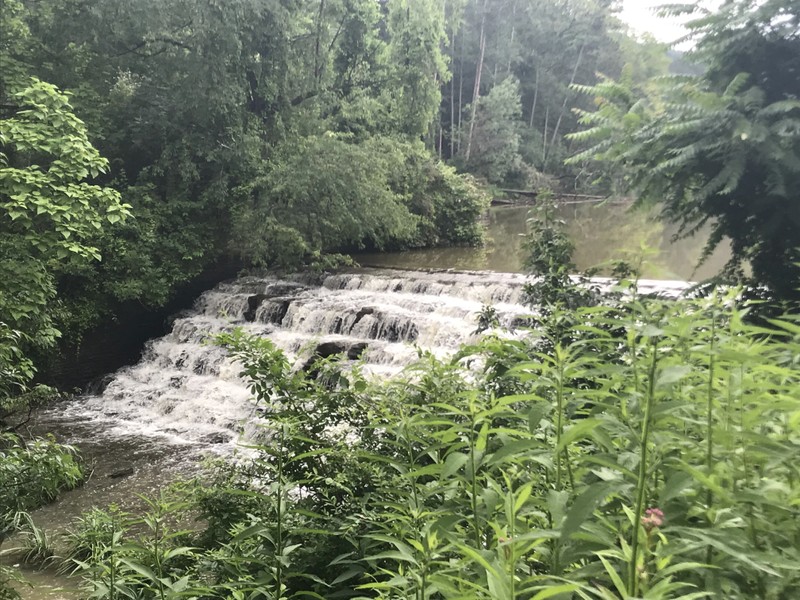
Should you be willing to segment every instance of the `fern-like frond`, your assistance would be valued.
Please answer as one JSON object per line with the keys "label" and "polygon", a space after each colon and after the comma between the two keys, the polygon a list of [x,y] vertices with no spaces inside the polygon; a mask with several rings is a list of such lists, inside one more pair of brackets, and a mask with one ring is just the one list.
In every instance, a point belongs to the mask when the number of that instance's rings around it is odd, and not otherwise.
{"label": "fern-like frond", "polygon": [[750,74],[742,72],[735,76],[728,85],[722,95],[724,97],[732,97],[738,95],[750,79]]}
{"label": "fern-like frond", "polygon": [[775,102],[763,107],[759,112],[759,117],[763,117],[782,116],[794,112],[800,117],[800,100],[790,99],[792,100],[784,100]]}

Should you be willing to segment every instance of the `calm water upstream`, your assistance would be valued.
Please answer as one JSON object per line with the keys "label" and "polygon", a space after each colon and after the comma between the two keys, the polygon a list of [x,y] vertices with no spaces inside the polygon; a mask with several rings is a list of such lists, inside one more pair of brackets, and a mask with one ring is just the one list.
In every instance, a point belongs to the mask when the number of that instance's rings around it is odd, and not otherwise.
{"label": "calm water upstream", "polygon": [[[579,269],[586,269],[619,259],[634,260],[644,255],[643,278],[696,281],[716,275],[731,255],[728,248],[719,248],[700,268],[696,269],[707,235],[707,230],[700,231],[694,238],[671,241],[678,229],[656,221],[654,214],[639,210],[629,210],[628,205],[618,204],[576,203],[560,205],[557,216],[566,222],[568,231],[576,246],[574,259]],[[488,216],[488,228],[485,246],[476,248],[450,248],[417,250],[394,253],[365,253],[354,256],[363,265],[415,269],[431,268],[442,269],[485,270],[501,272],[522,272],[524,259],[523,237],[527,230],[528,206],[491,207]]]}

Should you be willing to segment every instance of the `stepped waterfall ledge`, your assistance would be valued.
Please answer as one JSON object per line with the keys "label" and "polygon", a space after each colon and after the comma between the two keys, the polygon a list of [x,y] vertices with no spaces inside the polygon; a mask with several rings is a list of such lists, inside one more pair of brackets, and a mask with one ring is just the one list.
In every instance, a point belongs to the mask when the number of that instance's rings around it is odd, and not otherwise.
{"label": "stepped waterfall ledge", "polygon": [[[175,316],[171,333],[148,343],[139,362],[107,378],[103,391],[42,414],[41,418],[51,421],[80,419],[106,423],[109,437],[128,434],[161,436],[176,443],[233,444],[243,432],[245,438],[253,436],[258,425],[250,392],[238,374],[240,369],[223,350],[208,341],[212,335],[238,327],[250,334],[268,337],[301,368],[317,358],[341,354],[344,360],[359,362],[366,373],[382,377],[395,375],[426,351],[444,359],[457,351],[460,346],[476,339],[477,318],[484,305],[493,305],[505,335],[521,335],[518,329],[529,309],[522,305],[524,275],[485,272],[411,271],[380,269],[361,269],[324,276],[246,277],[221,284],[199,297],[193,309]],[[641,289],[675,295],[686,285],[679,282],[642,281]]]}
{"label": "stepped waterfall ledge", "polygon": [[[322,598],[430,598],[413,592],[422,580],[459,586],[448,598],[519,599],[520,594],[497,595],[485,572],[532,590],[578,589],[622,581],[620,598],[635,599],[665,582],[677,590],[705,586],[706,571],[734,582],[745,568],[748,579],[767,569],[793,576],[795,564],[779,555],[777,565],[745,552],[754,532],[766,531],[789,549],[797,511],[775,507],[793,498],[798,450],[797,358],[800,345],[796,324],[786,319],[773,322],[794,337],[792,343],[765,342],[766,327],[747,324],[736,305],[738,290],[720,290],[704,298],[677,298],[685,283],[580,279],[563,290],[588,303],[573,309],[556,295],[531,304],[545,277],[531,280],[512,274],[355,269],[326,275],[250,276],[223,283],[201,295],[191,310],[174,316],[171,333],[148,344],[140,362],[109,377],[103,390],[42,413],[40,426],[76,443],[95,471],[84,487],[35,512],[36,523],[52,529],[81,514],[78,542],[110,525],[122,536],[78,565],[86,584],[101,590],[119,564],[136,586],[187,585],[215,592],[195,597],[228,598],[230,591],[260,585],[265,563],[293,590]],[[736,513],[723,528],[701,516],[698,508],[724,502]],[[141,580],[164,563],[149,560],[155,546],[173,554],[164,578]],[[705,487],[720,465],[737,480]],[[358,594],[376,586],[399,588],[390,596]],[[196,530],[178,533],[169,528],[184,519]],[[661,552],[688,568],[664,568]],[[351,577],[342,578],[342,559],[356,566]],[[610,597],[589,593],[569,600],[603,600]],[[437,558],[424,564],[426,539]],[[748,437],[767,422],[770,436]],[[391,549],[400,547],[421,564],[407,566],[406,554]],[[631,553],[611,554],[623,544]]]}

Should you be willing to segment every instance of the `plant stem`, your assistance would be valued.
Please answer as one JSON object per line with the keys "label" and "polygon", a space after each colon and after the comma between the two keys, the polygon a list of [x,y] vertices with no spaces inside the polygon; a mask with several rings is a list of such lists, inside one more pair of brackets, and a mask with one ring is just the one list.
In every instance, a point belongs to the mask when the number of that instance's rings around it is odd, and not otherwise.
{"label": "plant stem", "polygon": [[281,432],[279,441],[280,445],[278,449],[277,492],[276,527],[277,525],[276,540],[276,552],[277,556],[276,575],[276,587],[275,600],[282,598],[282,579],[283,539],[282,515],[283,493],[283,453],[285,445],[286,429],[287,425],[284,422],[281,427]]}
{"label": "plant stem", "polygon": [[480,527],[477,506],[477,478],[476,455],[476,449],[475,430],[476,424],[475,420],[474,407],[470,407],[470,451],[471,481],[471,504],[474,534],[475,538],[475,548],[480,549]]}
{"label": "plant stem", "polygon": [[651,424],[651,417],[655,396],[655,388],[656,370],[658,362],[658,346],[657,339],[653,336],[651,361],[648,372],[647,392],[642,420],[642,433],[640,441],[640,459],[638,473],[633,528],[633,534],[631,542],[631,559],[629,569],[628,592],[634,597],[638,596],[639,580],[637,569],[639,549],[640,526],[643,513],[646,494],[648,465],[648,447]]}
{"label": "plant stem", "polygon": [[515,526],[517,515],[513,509],[516,504],[516,499],[511,485],[509,485],[512,504],[512,509],[510,513],[511,518],[508,524],[508,539],[507,543],[509,548],[508,558],[509,560],[510,594],[511,600],[516,600],[516,583],[515,576],[516,554],[515,550],[516,538],[516,533]]}
{"label": "plant stem", "polygon": [[556,462],[556,491],[562,491],[562,472],[561,457],[562,451],[566,456],[566,449],[560,451],[561,440],[563,433],[563,402],[564,398],[563,387],[564,369],[562,353],[560,346],[556,346],[555,351],[555,356],[558,363],[558,374],[556,396],[556,409],[557,413],[556,436],[556,446],[557,450],[555,458]]}
{"label": "plant stem", "polygon": [[111,544],[109,547],[109,600],[114,600],[115,595],[116,575],[116,559],[115,555],[116,541],[116,525],[112,520],[111,527]]}
{"label": "plant stem", "polygon": [[162,505],[160,504],[154,507],[153,518],[153,558],[155,565],[155,569],[157,577],[156,582],[158,589],[160,600],[164,600],[165,596],[164,591],[164,585],[162,581],[163,577],[163,568],[161,562],[159,538],[161,534],[161,515]]}
{"label": "plant stem", "polygon": [[[706,429],[707,447],[706,452],[707,470],[707,474],[710,478],[713,469],[713,397],[715,369],[715,361],[716,319],[716,314],[712,308],[711,336],[709,350],[708,380],[707,385],[707,418]],[[710,511],[713,500],[713,493],[710,487],[706,491],[706,510]],[[706,553],[706,563],[710,565],[712,557],[712,546],[708,545]]]}

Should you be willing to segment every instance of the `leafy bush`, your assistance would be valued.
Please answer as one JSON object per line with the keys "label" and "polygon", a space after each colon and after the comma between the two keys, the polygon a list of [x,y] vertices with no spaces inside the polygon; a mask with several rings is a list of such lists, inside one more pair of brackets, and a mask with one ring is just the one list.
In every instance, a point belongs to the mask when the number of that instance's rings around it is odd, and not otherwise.
{"label": "leafy bush", "polygon": [[[0,433],[0,545],[5,540],[6,536],[15,531],[21,531],[21,547],[12,550],[18,550],[26,562],[40,562],[50,559],[53,555],[52,540],[45,531],[35,525],[27,511],[38,507],[55,499],[60,492],[77,486],[84,480],[84,472],[75,449],[70,446],[58,444],[51,438],[41,438],[25,441],[14,433]],[[0,598],[15,598],[16,594],[8,583],[15,577],[15,573],[0,564]]]}
{"label": "leafy bush", "polygon": [[122,529],[124,520],[131,518],[121,512],[113,506],[106,511],[94,507],[86,512],[73,523],[66,532],[65,538],[67,550],[66,555],[65,568],[69,569],[74,561],[81,561],[96,562],[104,558],[108,549],[112,546],[115,533]]}
{"label": "leafy bush", "polygon": [[238,190],[241,200],[234,220],[235,236],[234,247],[249,260],[262,265],[289,267],[311,262],[322,253],[368,248],[381,249],[431,245],[476,244],[482,240],[479,217],[487,202],[470,178],[456,174],[453,169],[434,159],[422,145],[379,136],[356,142],[340,136],[326,134],[310,137],[280,149],[261,177]]}
{"label": "leafy bush", "polygon": [[[714,598],[788,600],[800,593],[800,540],[797,536],[800,403],[797,398],[800,325],[794,316],[774,321],[772,330],[746,324],[733,292],[698,300],[665,301],[632,296],[626,312],[601,306],[574,309],[569,334],[548,340],[511,341],[490,337],[445,364],[425,355],[404,379],[371,384],[356,372],[346,373],[329,360],[314,370],[319,378],[291,372],[285,359],[269,342],[234,333],[221,340],[242,364],[269,425],[255,459],[227,478],[194,494],[195,510],[210,526],[191,541],[162,531],[147,544],[172,558],[160,563],[165,578],[213,598],[479,598],[665,599]],[[115,559],[106,558],[93,569],[135,563],[139,572],[158,572],[153,551],[130,558],[123,535]],[[139,576],[129,589],[148,597],[159,597],[151,578]],[[486,364],[484,374],[468,383],[461,366],[465,360]],[[97,587],[97,570],[88,570]]]}
{"label": "leafy bush", "polygon": [[20,511],[16,513],[13,518],[11,524],[12,529],[17,532],[17,546],[3,551],[2,555],[11,555],[27,564],[43,565],[53,560],[55,556],[53,538],[48,532],[36,525],[29,513]]}
{"label": "leafy bush", "polygon": [[388,183],[391,188],[417,218],[416,231],[413,238],[396,244],[416,247],[431,246],[477,245],[483,242],[482,228],[479,220],[481,215],[489,206],[489,196],[471,175],[458,174],[455,169],[437,160],[420,144],[407,143],[399,144],[392,140],[376,138],[377,152],[388,153],[394,145],[395,156],[392,160]]}
{"label": "leafy bush", "polygon": [[35,508],[55,499],[62,490],[74,488],[83,481],[84,473],[76,452],[73,447],[56,443],[53,438],[39,438],[24,442],[16,434],[0,434],[0,511],[4,518],[17,512]]}

